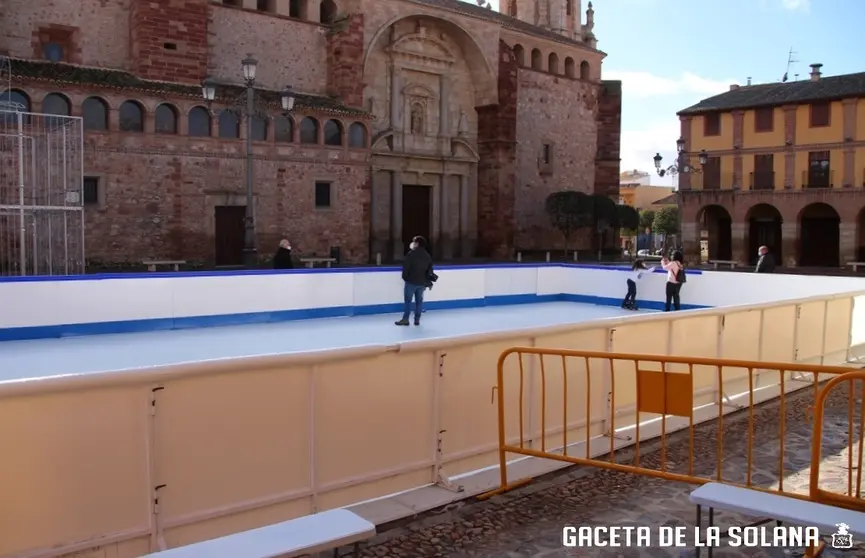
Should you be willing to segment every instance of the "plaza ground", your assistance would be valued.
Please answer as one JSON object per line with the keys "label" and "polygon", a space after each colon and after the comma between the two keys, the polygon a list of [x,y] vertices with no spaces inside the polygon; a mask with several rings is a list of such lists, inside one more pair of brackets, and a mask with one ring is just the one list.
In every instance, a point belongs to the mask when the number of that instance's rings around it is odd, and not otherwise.
{"label": "plaza ground", "polygon": [[[446,557],[534,558],[585,557],[620,558],[694,556],[693,548],[563,548],[562,539],[563,525],[633,526],[695,525],[695,508],[687,499],[693,485],[587,467],[572,467],[536,480],[532,484],[482,502],[472,498],[428,513],[383,531],[362,550],[362,557],[395,558]],[[810,408],[814,392],[808,388],[786,397],[785,490],[808,493],[811,444]],[[848,386],[838,386],[826,404],[821,488],[845,492],[848,478]],[[753,480],[759,486],[777,486],[779,468],[778,431],[780,404],[777,399],[761,405],[755,413]],[[745,476],[748,411],[724,417],[723,436],[724,455],[723,478],[741,482]],[[717,424],[714,420],[697,427],[694,438],[695,476],[710,477],[716,473]],[[766,558],[801,556],[804,549],[727,548],[715,550],[715,558],[753,557]],[[668,470],[686,471],[689,442],[687,431],[668,437],[667,456]],[[641,464],[657,469],[660,464],[660,442],[643,442]],[[731,525],[745,525],[758,519],[718,512],[715,520],[722,530]],[[865,541],[859,541],[855,548],[844,552],[828,548],[822,556],[831,557],[865,556]],[[633,462],[633,451],[617,452],[617,462]],[[858,412],[862,395],[857,388],[855,424],[859,424]],[[854,461],[858,453],[854,445]]]}

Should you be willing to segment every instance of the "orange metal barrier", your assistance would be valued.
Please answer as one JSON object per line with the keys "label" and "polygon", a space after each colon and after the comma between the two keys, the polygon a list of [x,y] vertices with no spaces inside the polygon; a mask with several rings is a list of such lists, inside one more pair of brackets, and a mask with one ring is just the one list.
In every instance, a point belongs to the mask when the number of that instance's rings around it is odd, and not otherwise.
{"label": "orange metal barrier", "polygon": [[[853,375],[864,380],[865,375],[845,367],[704,358],[514,347],[503,352],[498,361],[497,379],[498,433],[501,487],[480,496],[485,499],[528,483],[530,479],[509,482],[506,457],[508,453],[549,459],[694,484],[724,482],[805,499],[818,499],[861,508],[862,502],[853,503],[852,448],[850,452],[849,496],[830,495],[815,491],[813,485],[819,477],[821,425],[819,420],[811,453],[812,494],[795,493],[785,489],[785,477],[796,470],[784,460],[790,458],[785,443],[788,392],[810,387],[816,400],[814,411],[821,418],[829,389]],[[747,437],[743,440],[725,440],[725,414],[738,410],[747,414]],[[687,458],[670,461],[668,438],[674,430],[687,430]],[[705,436],[695,441],[695,424],[716,419],[715,443],[708,443]],[[774,457],[772,479],[768,481],[765,466],[759,472],[755,468],[755,450]],[[698,471],[695,467],[695,454],[702,456],[714,451],[714,471]],[[650,439],[660,439],[660,450],[647,458],[641,455],[641,444]],[[733,454],[747,465],[731,467],[727,454]],[[777,399],[777,412],[758,404]],[[771,419],[755,420],[755,414],[776,412]],[[634,457],[624,460],[622,450],[631,445]],[[861,479],[862,447],[860,443],[857,476]],[[819,384],[831,378],[823,391]],[[806,455],[800,469],[809,466]],[[581,398],[573,394],[575,382]],[[850,394],[851,410],[854,396],[852,388]],[[775,482],[778,488],[766,487]]]}
{"label": "orange metal barrier", "polygon": [[[816,501],[865,513],[865,502],[862,498],[863,437],[863,419],[865,419],[865,397],[863,397],[865,382],[865,372],[855,371],[835,377],[828,381],[817,395],[814,407],[814,420],[810,476],[810,499]],[[824,426],[826,401],[833,391],[846,383],[848,388],[847,407],[847,483],[846,494],[821,488],[820,477],[824,436]],[[857,414],[856,398],[858,394],[859,405]],[[857,456],[855,464],[853,457],[855,452]]]}

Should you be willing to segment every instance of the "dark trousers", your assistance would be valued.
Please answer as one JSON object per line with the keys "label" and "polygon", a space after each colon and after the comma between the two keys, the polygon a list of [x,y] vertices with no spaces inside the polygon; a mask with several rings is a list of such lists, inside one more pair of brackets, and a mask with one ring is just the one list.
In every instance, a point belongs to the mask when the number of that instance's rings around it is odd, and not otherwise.
{"label": "dark trousers", "polygon": [[664,311],[670,311],[671,303],[672,302],[674,310],[680,310],[680,299],[681,283],[676,283],[666,282],[666,298]]}
{"label": "dark trousers", "polygon": [[423,297],[426,286],[422,285],[416,285],[406,282],[404,283],[404,310],[402,320],[404,321],[408,321],[412,307],[412,300],[414,300],[414,305],[415,321],[419,321],[421,316],[423,304]]}
{"label": "dark trousers", "polygon": [[622,307],[624,308],[636,305],[636,297],[637,291],[636,282],[632,279],[627,279],[627,293],[622,303]]}

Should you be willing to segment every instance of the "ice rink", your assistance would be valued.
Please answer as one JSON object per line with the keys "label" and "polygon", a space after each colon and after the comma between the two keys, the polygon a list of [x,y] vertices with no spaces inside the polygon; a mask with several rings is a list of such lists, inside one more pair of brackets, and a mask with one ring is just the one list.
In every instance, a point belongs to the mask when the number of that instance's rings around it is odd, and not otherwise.
{"label": "ice rink", "polygon": [[453,310],[432,310],[424,314],[421,326],[397,327],[393,322],[401,317],[397,314],[292,321],[276,323],[194,329],[4,342],[0,343],[0,383],[52,377],[137,369],[175,364],[371,345],[394,344],[418,340],[451,338],[475,334],[574,323],[635,314],[617,307],[565,302],[546,303]]}

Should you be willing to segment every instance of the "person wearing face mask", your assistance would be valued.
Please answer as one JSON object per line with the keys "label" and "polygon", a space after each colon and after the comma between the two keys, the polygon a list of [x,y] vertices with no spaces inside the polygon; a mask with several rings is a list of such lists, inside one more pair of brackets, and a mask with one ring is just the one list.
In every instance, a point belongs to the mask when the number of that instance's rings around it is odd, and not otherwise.
{"label": "person wearing face mask", "polygon": [[402,278],[404,282],[404,309],[402,318],[394,324],[398,326],[408,326],[412,307],[412,301],[414,301],[414,325],[420,325],[420,319],[423,312],[423,295],[430,282],[430,278],[434,276],[432,259],[426,248],[426,240],[420,236],[415,236],[412,240],[409,253],[405,257],[402,270]]}
{"label": "person wearing face mask", "polygon": [[773,273],[775,270],[775,261],[767,246],[759,246],[758,253],[758,259],[755,271],[757,273]]}

